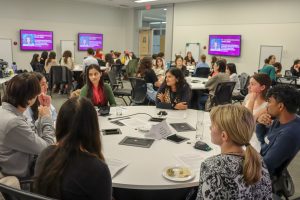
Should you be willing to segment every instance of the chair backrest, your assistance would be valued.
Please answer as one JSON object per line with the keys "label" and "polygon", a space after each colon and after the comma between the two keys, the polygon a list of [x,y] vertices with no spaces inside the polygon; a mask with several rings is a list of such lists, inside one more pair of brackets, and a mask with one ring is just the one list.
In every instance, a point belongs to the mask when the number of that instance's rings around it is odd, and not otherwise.
{"label": "chair backrest", "polygon": [[106,62],[104,60],[98,59],[97,59],[99,66],[106,66]]}
{"label": "chair backrest", "polygon": [[132,91],[131,98],[132,102],[136,104],[141,104],[145,102],[147,93],[147,85],[144,79],[132,77],[129,77],[130,82],[132,87]]}
{"label": "chair backrest", "polygon": [[212,100],[212,105],[214,106],[226,104],[231,104],[232,100],[232,93],[235,86],[236,82],[232,81],[227,81],[229,82],[222,82],[218,83],[217,88],[216,86],[215,94]]}
{"label": "chair backrest", "polygon": [[71,84],[72,82],[72,80],[73,74],[71,70],[65,66],[51,66],[50,71],[50,78],[49,83],[49,87],[51,90],[54,84],[66,83]]}
{"label": "chair backrest", "polygon": [[204,78],[208,78],[208,77],[210,73],[210,68],[204,67],[200,67],[196,68],[195,76],[198,77]]}
{"label": "chair backrest", "polygon": [[43,196],[36,194],[21,190],[17,189],[1,184],[0,185],[0,191],[6,200],[54,200],[54,199]]}
{"label": "chair backrest", "polygon": [[292,77],[278,77],[276,81],[277,84],[283,84],[292,86],[296,87],[297,85],[297,77],[296,77],[290,76]]}
{"label": "chair backrest", "polygon": [[118,83],[117,80],[117,73],[116,68],[111,68],[111,69],[108,73],[109,81],[112,89],[116,88]]}
{"label": "chair backrest", "polygon": [[246,73],[242,73],[239,77],[240,82],[241,94],[245,96],[248,94],[248,85],[250,80],[250,76]]}
{"label": "chair backrest", "polygon": [[291,70],[285,70],[285,76],[284,74],[285,77],[289,77],[293,76]]}

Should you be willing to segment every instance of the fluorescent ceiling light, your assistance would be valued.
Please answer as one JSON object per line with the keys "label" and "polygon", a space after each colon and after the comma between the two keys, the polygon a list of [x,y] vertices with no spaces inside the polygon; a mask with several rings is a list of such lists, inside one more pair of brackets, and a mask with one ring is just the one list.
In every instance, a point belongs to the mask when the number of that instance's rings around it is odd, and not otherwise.
{"label": "fluorescent ceiling light", "polygon": [[162,9],[165,11],[168,9],[166,8]]}
{"label": "fluorescent ceiling light", "polygon": [[142,3],[149,2],[158,1],[156,0],[135,0],[134,2],[138,3]]}

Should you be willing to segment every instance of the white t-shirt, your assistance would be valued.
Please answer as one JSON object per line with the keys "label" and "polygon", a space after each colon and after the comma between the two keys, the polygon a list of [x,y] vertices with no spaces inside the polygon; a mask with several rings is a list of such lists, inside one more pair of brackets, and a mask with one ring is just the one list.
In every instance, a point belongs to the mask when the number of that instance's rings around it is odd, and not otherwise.
{"label": "white t-shirt", "polygon": [[93,57],[95,56],[90,56],[92,55],[89,56],[83,60],[83,67],[85,72],[86,67],[87,67],[92,64],[99,65],[99,64],[96,58]]}

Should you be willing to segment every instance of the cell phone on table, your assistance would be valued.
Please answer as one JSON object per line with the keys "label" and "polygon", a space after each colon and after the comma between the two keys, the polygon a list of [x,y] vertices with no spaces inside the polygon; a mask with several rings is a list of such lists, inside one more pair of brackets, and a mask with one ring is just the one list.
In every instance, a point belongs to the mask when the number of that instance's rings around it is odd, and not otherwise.
{"label": "cell phone on table", "polygon": [[103,135],[116,135],[121,134],[121,132],[119,128],[115,129],[102,129]]}
{"label": "cell phone on table", "polygon": [[177,143],[181,143],[187,140],[189,140],[189,139],[176,134],[175,134],[168,136],[166,139],[173,142]]}

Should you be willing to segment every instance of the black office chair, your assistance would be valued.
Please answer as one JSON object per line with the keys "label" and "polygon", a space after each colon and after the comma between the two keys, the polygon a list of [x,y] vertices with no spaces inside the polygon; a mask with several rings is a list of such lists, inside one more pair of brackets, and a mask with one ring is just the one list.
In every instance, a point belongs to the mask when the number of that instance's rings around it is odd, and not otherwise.
{"label": "black office chair", "polygon": [[54,200],[53,198],[49,198],[41,195],[36,194],[21,190],[14,188],[1,184],[0,185],[0,191],[5,199],[6,200]]}
{"label": "black office chair", "polygon": [[125,97],[127,97],[131,104],[131,94],[132,90],[128,89],[121,88],[121,84],[118,83],[117,78],[117,73],[115,68],[112,68],[108,73],[108,75],[111,87],[112,87],[113,93],[115,97],[120,98],[124,101],[125,105],[129,105],[128,104],[125,99]]}
{"label": "black office chair", "polygon": [[289,85],[295,87],[297,87],[297,77],[293,76],[289,76],[291,77],[278,77],[276,81],[276,84],[280,84]]}
{"label": "black office chair", "polygon": [[243,103],[242,102],[244,101],[245,97],[248,93],[248,87],[250,79],[250,76],[248,74],[244,73],[243,73],[239,76],[240,86],[240,94],[238,95],[232,96],[232,100],[235,102]]}
{"label": "black office chair", "polygon": [[72,85],[73,73],[71,70],[64,66],[51,66],[51,67],[49,75],[49,83],[50,95],[52,95],[52,88],[53,90],[54,85],[58,88],[61,83],[67,84],[69,88],[67,89],[71,90],[72,89]]}
{"label": "black office chair", "polygon": [[200,67],[196,68],[196,69],[194,77],[195,75],[195,77],[208,78],[208,77],[210,73],[210,68],[204,67]]}
{"label": "black office chair", "polygon": [[[295,192],[295,189],[294,184],[292,178],[289,173],[287,169],[288,165],[290,164],[293,159],[289,160],[287,160],[275,173],[271,178],[272,182],[272,192],[278,196],[281,197],[285,197],[285,199],[289,199],[289,197],[293,196]],[[294,158],[296,156],[295,154]]]}
{"label": "black office chair", "polygon": [[147,95],[147,85],[144,79],[132,77],[129,77],[130,82],[132,87],[132,92],[131,99],[133,103],[139,105],[143,105],[148,104]]}
{"label": "black office chair", "polygon": [[232,100],[232,93],[235,86],[236,82],[228,81],[230,82],[222,82],[218,83],[218,84],[215,91],[215,95],[212,97],[211,104],[213,106],[228,104],[231,104]]}
{"label": "black office chair", "polygon": [[284,74],[285,77],[289,77],[293,76],[291,70],[285,70],[285,76]]}

